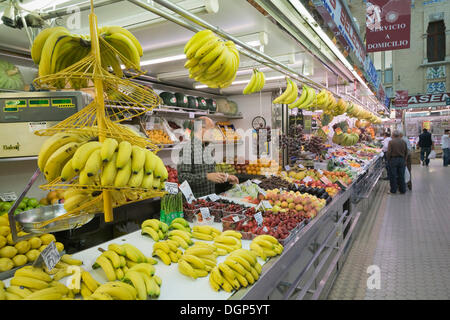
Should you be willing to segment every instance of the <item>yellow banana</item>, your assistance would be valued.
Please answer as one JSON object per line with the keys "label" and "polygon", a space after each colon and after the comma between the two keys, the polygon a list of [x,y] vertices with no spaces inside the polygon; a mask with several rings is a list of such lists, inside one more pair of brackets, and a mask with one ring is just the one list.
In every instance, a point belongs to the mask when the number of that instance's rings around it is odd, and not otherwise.
{"label": "yellow banana", "polygon": [[201,259],[194,255],[185,253],[185,254],[182,255],[181,259],[184,260],[189,263],[195,268],[200,269],[205,269],[205,264]]}
{"label": "yellow banana", "polygon": [[84,167],[89,157],[95,150],[100,149],[101,145],[101,143],[97,141],[91,141],[82,145],[78,148],[76,150],[74,154],[73,153],[72,164],[73,168],[76,172],[80,172]]}
{"label": "yellow banana", "polygon": [[117,170],[115,162],[117,158],[117,154],[115,151],[112,156],[110,161],[103,165],[103,167],[100,178],[101,184],[103,186],[111,186],[115,183],[114,182],[117,172]]}
{"label": "yellow banana", "polygon": [[147,294],[144,277],[141,273],[137,271],[129,270],[125,275],[124,280],[125,280],[132,283],[133,287],[135,288],[137,292],[137,296],[138,300],[146,300],[148,295]]}
{"label": "yellow banana", "polygon": [[158,241],[160,240],[159,236],[157,231],[156,231],[152,228],[148,226],[145,227],[141,229],[141,234],[146,234],[150,235],[153,240],[157,242]]}
{"label": "yellow banana", "polygon": [[116,280],[116,274],[113,266],[110,260],[105,257],[106,256],[101,255],[96,259],[95,263],[99,265],[103,270],[108,280],[108,281],[112,281]]}
{"label": "yellow banana", "polygon": [[83,170],[85,170],[88,177],[92,177],[96,175],[100,170],[102,166],[102,162],[100,153],[101,149],[97,149],[93,152],[91,154],[87,160],[85,166]]}
{"label": "yellow banana", "polygon": [[292,83],[289,78],[286,78],[287,86],[285,91],[279,96],[275,99],[273,100],[272,104],[284,103],[285,99],[291,95],[292,93],[293,88]]}
{"label": "yellow banana", "polygon": [[[114,180],[114,186],[119,188],[120,187],[125,187],[130,179],[131,175],[131,158],[128,158],[128,160],[126,164],[118,170]],[[119,158],[119,153],[118,155],[118,160]]]}
{"label": "yellow banana", "polygon": [[142,168],[136,173],[132,172],[131,176],[128,182],[128,185],[133,188],[137,188],[141,186],[144,176],[144,169]]}
{"label": "yellow banana", "polygon": [[84,263],[81,260],[72,258],[72,256],[68,254],[65,254],[61,256],[61,261],[70,265],[81,265]]}
{"label": "yellow banana", "polygon": [[132,159],[132,171],[135,175],[136,174],[143,169],[146,157],[144,149],[138,146],[132,146],[132,151],[131,155]]}
{"label": "yellow banana", "polygon": [[75,142],[69,142],[58,149],[49,157],[45,165],[43,172],[47,181],[52,181],[58,177],[61,173],[62,169],[66,162],[70,160],[70,159],[74,154],[79,146],[79,143]]}
{"label": "yellow banana", "polygon": [[118,143],[116,139],[112,138],[106,138],[102,143],[100,154],[101,154],[101,160],[104,162],[108,162],[112,159],[113,155],[117,149],[118,145]]}
{"label": "yellow banana", "polygon": [[110,260],[114,268],[120,268],[122,265],[122,261],[121,263],[120,256],[114,251],[110,250],[106,250],[101,254]]}
{"label": "yellow banana", "polygon": [[153,251],[153,255],[155,255],[159,257],[163,262],[164,264],[169,265],[173,262],[172,261],[169,255],[160,249],[157,249]]}
{"label": "yellow banana", "polygon": [[100,283],[92,277],[92,275],[87,271],[83,270],[81,274],[82,283],[84,283],[88,289],[92,292],[94,292],[100,285]]}
{"label": "yellow banana", "polygon": [[179,260],[178,264],[178,268],[180,272],[181,273],[192,278],[196,279],[197,277],[197,275],[194,268],[187,262],[184,260]]}
{"label": "yellow banana", "polygon": [[17,276],[15,275],[10,281],[10,285],[28,288],[31,289],[42,289],[47,288],[49,287],[49,283],[45,281],[36,279],[37,278],[32,278],[25,276]]}
{"label": "yellow banana", "polygon": [[116,168],[120,169],[124,168],[131,160],[132,149],[132,145],[127,141],[123,141],[119,143],[118,147],[116,163]]}

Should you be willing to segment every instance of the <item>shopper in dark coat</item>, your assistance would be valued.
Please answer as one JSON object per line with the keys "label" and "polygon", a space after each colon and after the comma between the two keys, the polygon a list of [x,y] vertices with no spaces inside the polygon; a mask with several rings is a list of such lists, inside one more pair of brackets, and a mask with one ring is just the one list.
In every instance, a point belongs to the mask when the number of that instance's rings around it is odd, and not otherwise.
{"label": "shopper in dark coat", "polygon": [[420,147],[420,156],[422,163],[422,165],[424,165],[428,166],[430,161],[428,157],[431,152],[433,144],[431,132],[430,134],[426,128],[423,128],[423,133],[419,135],[419,138],[418,147]]}
{"label": "shopper in dark coat", "polygon": [[387,154],[387,158],[389,162],[390,172],[390,189],[389,194],[396,194],[397,190],[398,189],[402,195],[406,192],[405,175],[406,161],[408,154],[408,150],[407,145],[404,140],[400,137],[400,133],[398,131],[394,131],[392,135],[392,140],[389,142]]}

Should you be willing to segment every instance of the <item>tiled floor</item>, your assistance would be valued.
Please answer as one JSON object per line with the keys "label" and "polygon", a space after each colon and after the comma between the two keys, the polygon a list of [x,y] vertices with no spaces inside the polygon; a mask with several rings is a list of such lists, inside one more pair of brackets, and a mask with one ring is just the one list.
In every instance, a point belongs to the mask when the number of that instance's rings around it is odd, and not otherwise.
{"label": "tiled floor", "polygon": [[[450,299],[450,167],[442,168],[442,159],[432,160],[430,167],[413,166],[413,190],[408,192],[404,195],[386,195],[388,183],[384,182],[381,196],[374,198],[374,207],[365,221],[361,231],[355,241],[344,265],[329,295],[330,299]],[[380,273],[380,289],[367,289],[368,274],[366,269],[371,265],[379,266]]]}

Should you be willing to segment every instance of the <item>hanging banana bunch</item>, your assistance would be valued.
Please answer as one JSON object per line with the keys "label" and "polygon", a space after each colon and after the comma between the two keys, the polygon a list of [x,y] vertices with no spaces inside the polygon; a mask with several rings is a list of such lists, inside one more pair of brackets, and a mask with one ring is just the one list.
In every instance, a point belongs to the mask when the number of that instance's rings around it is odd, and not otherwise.
{"label": "hanging banana bunch", "polygon": [[233,41],[223,41],[210,30],[206,29],[195,34],[185,45],[184,50],[187,60],[184,67],[189,70],[189,77],[206,85],[211,88],[227,88],[234,80],[239,66],[240,60],[239,53]]}
{"label": "hanging banana bunch", "polygon": [[281,103],[282,104],[290,104],[294,102],[297,98],[298,94],[298,88],[296,83],[290,79],[291,78],[286,77],[287,85],[286,90],[279,96],[275,99],[274,99],[272,103],[277,104]]}
{"label": "hanging banana bunch", "polygon": [[[91,53],[91,42],[90,35],[78,35],[72,33],[64,27],[53,27],[45,29],[39,33],[33,42],[31,50],[31,56],[35,64],[39,65],[39,77],[43,77],[49,75],[57,73],[75,64],[87,56]],[[143,54],[142,48],[139,42],[131,32],[119,26],[107,26],[99,28],[100,46],[101,51],[102,67],[106,69],[110,66],[117,77],[123,77],[123,72],[121,66],[121,62],[128,69],[134,69],[139,70],[140,62],[140,58]]]}
{"label": "hanging banana bunch", "polygon": [[250,94],[261,91],[265,84],[265,74],[254,68],[253,72],[252,76],[248,85],[244,88],[243,93],[245,95]]}

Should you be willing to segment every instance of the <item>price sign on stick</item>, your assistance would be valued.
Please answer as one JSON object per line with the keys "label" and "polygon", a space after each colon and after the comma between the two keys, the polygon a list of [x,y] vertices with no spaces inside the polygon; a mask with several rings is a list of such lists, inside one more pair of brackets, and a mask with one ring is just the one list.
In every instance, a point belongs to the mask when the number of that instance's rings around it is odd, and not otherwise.
{"label": "price sign on stick", "polygon": [[45,263],[46,266],[49,271],[52,270],[59,261],[60,260],[60,256],[54,241],[50,242],[47,246],[40,254],[33,264],[33,266],[39,266],[43,264],[41,263]]}
{"label": "price sign on stick", "polygon": [[1,194],[0,195],[0,200],[1,200],[6,202],[15,201],[17,200],[17,196],[15,192],[6,192]]}
{"label": "price sign on stick", "polygon": [[179,187],[179,188],[185,197],[187,201],[189,204],[193,202],[192,201],[196,200],[196,198],[194,196],[190,186],[188,182],[185,180]]}
{"label": "price sign on stick", "polygon": [[207,196],[210,200],[210,201],[215,202],[219,200],[220,198],[217,194],[213,193],[215,194],[211,194]]}
{"label": "price sign on stick", "polygon": [[200,212],[203,218],[203,219],[207,219],[210,218],[211,215],[210,214],[209,208],[205,207],[201,208],[200,207]]}
{"label": "price sign on stick", "polygon": [[232,219],[234,222],[239,222],[240,220],[241,219],[237,216],[233,216]]}
{"label": "price sign on stick", "polygon": [[178,185],[177,183],[169,182],[165,182],[165,190],[170,194],[177,194],[178,192]]}
{"label": "price sign on stick", "polygon": [[263,224],[263,217],[261,212],[257,212],[254,216],[255,219],[259,227],[260,226]]}

